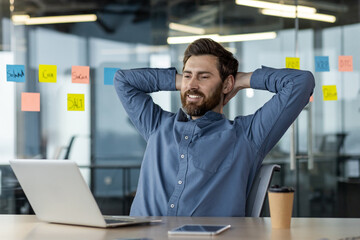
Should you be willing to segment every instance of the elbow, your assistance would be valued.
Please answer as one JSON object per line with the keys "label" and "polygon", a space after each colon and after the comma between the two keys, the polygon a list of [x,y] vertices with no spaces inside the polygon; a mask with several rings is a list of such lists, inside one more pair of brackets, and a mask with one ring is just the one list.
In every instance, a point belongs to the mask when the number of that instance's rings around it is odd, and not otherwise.
{"label": "elbow", "polygon": [[122,85],[126,82],[126,78],[125,74],[123,70],[119,70],[115,73],[113,81],[114,83],[114,87],[117,88]]}
{"label": "elbow", "polygon": [[315,87],[315,79],[313,74],[309,71],[302,71],[303,73],[301,78],[301,82],[303,86],[303,89],[311,96]]}

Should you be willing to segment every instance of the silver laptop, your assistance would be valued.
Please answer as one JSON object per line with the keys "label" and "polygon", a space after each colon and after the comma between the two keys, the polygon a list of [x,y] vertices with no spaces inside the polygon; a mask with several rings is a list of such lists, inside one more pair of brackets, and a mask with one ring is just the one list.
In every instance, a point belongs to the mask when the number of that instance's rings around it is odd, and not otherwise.
{"label": "silver laptop", "polygon": [[50,160],[19,159],[15,160],[10,160],[10,164],[35,213],[39,220],[48,222],[89,226],[100,227],[113,227],[138,224],[154,222],[159,222],[159,220],[154,219],[123,216],[103,216],[89,188],[81,174],[79,169],[75,162],[70,160]]}

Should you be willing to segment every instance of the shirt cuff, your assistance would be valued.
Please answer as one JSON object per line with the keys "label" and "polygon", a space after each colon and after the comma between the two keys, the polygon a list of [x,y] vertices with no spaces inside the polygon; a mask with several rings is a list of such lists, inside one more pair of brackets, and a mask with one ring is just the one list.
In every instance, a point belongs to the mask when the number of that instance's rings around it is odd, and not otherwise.
{"label": "shirt cuff", "polygon": [[267,73],[270,69],[270,68],[263,66],[260,68],[254,71],[251,77],[250,82],[250,87],[254,89],[265,90],[267,90],[265,83],[265,77]]}
{"label": "shirt cuff", "polygon": [[164,91],[176,91],[176,76],[177,72],[176,68],[172,67],[171,68],[163,69],[159,69],[158,74],[158,79],[160,79],[159,84],[160,82],[160,84],[159,88]]}

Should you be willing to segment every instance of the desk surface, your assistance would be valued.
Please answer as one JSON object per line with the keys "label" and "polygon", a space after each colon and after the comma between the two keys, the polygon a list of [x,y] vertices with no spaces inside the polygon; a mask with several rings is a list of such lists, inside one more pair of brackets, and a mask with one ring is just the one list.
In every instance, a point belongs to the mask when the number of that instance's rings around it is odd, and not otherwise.
{"label": "desk surface", "polygon": [[[31,215],[0,215],[0,240],[16,240],[95,240],[139,239],[143,238],[154,239],[174,239],[178,240],[201,239],[260,239],[283,240],[281,239],[323,240],[360,239],[360,219],[311,218],[293,218],[291,229],[283,230],[271,230],[271,222],[269,218],[206,218],[174,217],[162,217],[163,222],[151,225],[133,226],[111,229],[104,229],[44,223],[37,220],[35,216]],[[232,228],[217,236],[211,237],[169,237],[166,231],[184,224],[231,224]]]}

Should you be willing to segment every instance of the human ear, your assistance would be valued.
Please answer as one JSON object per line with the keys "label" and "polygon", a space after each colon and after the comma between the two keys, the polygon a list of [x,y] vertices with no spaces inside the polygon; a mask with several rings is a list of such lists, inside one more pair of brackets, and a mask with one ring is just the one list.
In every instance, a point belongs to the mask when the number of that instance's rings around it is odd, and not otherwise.
{"label": "human ear", "polygon": [[235,80],[233,75],[229,75],[225,80],[223,86],[223,94],[226,94],[232,91],[234,87]]}

